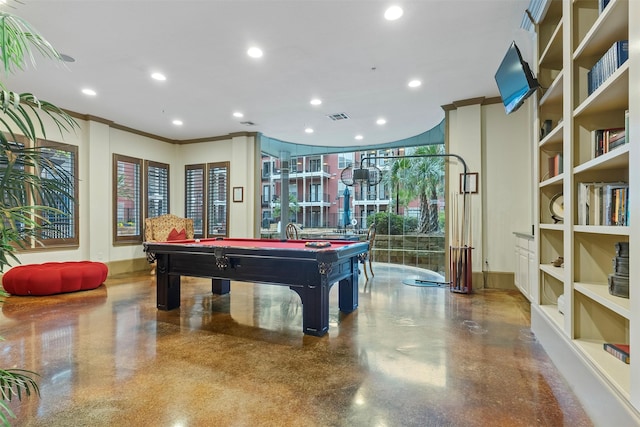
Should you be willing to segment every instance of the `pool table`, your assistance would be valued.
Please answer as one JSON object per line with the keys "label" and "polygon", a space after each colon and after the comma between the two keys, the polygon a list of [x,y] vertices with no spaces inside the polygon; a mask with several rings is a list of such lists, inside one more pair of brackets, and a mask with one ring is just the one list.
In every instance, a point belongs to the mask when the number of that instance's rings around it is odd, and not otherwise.
{"label": "pool table", "polygon": [[157,260],[157,308],[161,310],[171,310],[180,306],[180,279],[181,275],[212,278],[212,292],[216,294],[230,293],[230,280],[288,286],[300,296],[303,308],[303,333],[322,337],[328,330],[329,306],[329,292],[333,284],[339,283],[338,295],[340,312],[350,313],[358,307],[358,263],[365,260],[368,250],[368,242],[338,241],[324,241],[330,244],[325,247],[310,247],[305,240],[284,240],[237,238],[213,238],[142,243],[150,261]]}

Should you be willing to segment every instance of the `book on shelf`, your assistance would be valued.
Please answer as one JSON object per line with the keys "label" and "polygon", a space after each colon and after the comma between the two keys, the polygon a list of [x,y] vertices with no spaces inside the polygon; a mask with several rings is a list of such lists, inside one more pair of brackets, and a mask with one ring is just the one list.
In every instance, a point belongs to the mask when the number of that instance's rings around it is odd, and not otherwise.
{"label": "book on shelf", "polygon": [[629,132],[628,133],[629,125],[629,111],[630,110],[626,109],[624,115],[624,126],[625,132],[626,142],[628,142],[628,138]]}
{"label": "book on shelf", "polygon": [[594,158],[603,155],[616,148],[623,145],[627,142],[626,135],[627,133],[625,128],[611,128],[609,129],[600,129],[592,131],[591,136],[592,136],[591,141],[592,151]]}
{"label": "book on shelf", "polygon": [[630,362],[630,347],[628,344],[608,343],[604,343],[603,346],[605,351],[606,351],[627,364],[631,363]]}
{"label": "book on shelf", "polygon": [[608,4],[610,0],[598,0],[598,9],[599,13],[602,13],[604,9],[605,9]]}
{"label": "book on shelf", "polygon": [[624,226],[629,224],[628,188],[628,184],[624,182],[578,182],[577,201],[578,225],[611,226]]}
{"label": "book on shelf", "polygon": [[628,59],[628,40],[621,40],[614,43],[587,73],[588,94],[590,95],[605,81]]}
{"label": "book on shelf", "polygon": [[562,153],[558,153],[548,159],[549,173],[549,179],[563,173],[563,157]]}

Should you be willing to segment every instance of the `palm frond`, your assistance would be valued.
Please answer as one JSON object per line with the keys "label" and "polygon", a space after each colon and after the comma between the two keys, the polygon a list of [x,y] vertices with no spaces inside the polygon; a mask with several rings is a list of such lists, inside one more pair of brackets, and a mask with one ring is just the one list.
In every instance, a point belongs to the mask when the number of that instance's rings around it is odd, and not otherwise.
{"label": "palm frond", "polygon": [[[1,131],[6,132],[10,135],[12,139],[15,139],[14,128],[30,140],[35,141],[38,136],[38,130],[44,139],[46,137],[46,127],[41,116],[48,117],[57,128],[61,135],[76,129],[78,126],[77,122],[68,113],[51,103],[46,101],[40,100],[31,93],[25,93],[19,94],[5,90],[0,92],[0,110],[6,117],[0,118],[0,123],[3,125]],[[7,142],[7,136],[0,134],[0,142]]]}
{"label": "palm frond", "polygon": [[[18,93],[8,90],[0,81],[0,272],[12,262],[19,262],[15,254],[16,247],[23,248],[38,238],[38,233],[50,227],[49,214],[64,214],[74,196],[71,192],[75,186],[73,178],[64,168],[60,168],[49,159],[46,147],[26,147],[17,142],[16,133],[23,135],[34,144],[39,134],[46,139],[45,123],[42,119],[54,122],[61,134],[77,129],[78,125],[68,113],[48,102],[40,100],[31,93]],[[0,57],[6,75],[25,68],[30,63],[35,66],[34,52],[62,63],[62,56],[30,24],[21,18],[0,10]],[[9,418],[16,418],[6,402],[41,393],[37,383],[33,378],[37,373],[19,369],[0,370],[0,423],[9,427]],[[0,299],[7,294],[0,290]]]}
{"label": "palm frond", "polygon": [[8,73],[24,69],[28,59],[29,62],[35,65],[35,59],[32,49],[34,48],[44,56],[50,58],[62,61],[61,56],[45,38],[41,35],[25,20],[15,15],[5,12],[0,12],[0,44],[2,48],[0,56],[3,62],[5,72]]}
{"label": "palm frond", "polygon": [[21,401],[23,397],[28,397],[34,394],[38,396],[40,395],[39,387],[36,381],[32,376],[39,376],[35,372],[19,369],[9,369],[7,370],[0,370],[0,420],[5,427],[10,425],[8,417],[15,418],[15,414],[11,410],[7,403],[15,398]]}

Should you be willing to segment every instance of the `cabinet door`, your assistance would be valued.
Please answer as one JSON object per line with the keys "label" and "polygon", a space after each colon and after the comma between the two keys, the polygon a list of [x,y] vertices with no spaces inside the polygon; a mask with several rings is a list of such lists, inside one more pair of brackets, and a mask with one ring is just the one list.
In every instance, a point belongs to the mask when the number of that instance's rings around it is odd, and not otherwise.
{"label": "cabinet door", "polygon": [[[537,268],[537,263],[536,258],[534,252],[529,252],[528,255],[528,275],[527,280],[530,286],[532,286],[536,281],[535,273]],[[531,292],[531,289],[528,290]],[[528,299],[531,301],[531,298]]]}
{"label": "cabinet door", "polygon": [[515,256],[514,269],[515,267],[514,276],[514,283],[519,290],[521,287],[521,279],[520,275],[521,265],[520,260],[521,254],[520,256],[521,248],[516,244],[514,255]]}
{"label": "cabinet door", "polygon": [[519,287],[522,293],[528,298],[530,293],[529,286],[529,256],[527,252],[520,250],[518,262],[519,266]]}

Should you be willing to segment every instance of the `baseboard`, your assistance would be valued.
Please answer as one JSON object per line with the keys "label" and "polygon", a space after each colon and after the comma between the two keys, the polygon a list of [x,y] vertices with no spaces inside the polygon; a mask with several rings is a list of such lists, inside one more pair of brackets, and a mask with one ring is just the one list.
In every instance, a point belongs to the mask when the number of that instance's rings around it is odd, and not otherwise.
{"label": "baseboard", "polygon": [[602,377],[579,352],[571,341],[557,330],[557,326],[551,324],[547,317],[537,305],[531,304],[531,328],[537,339],[580,401],[595,426],[635,426],[640,425],[640,413],[633,408],[628,400],[622,396],[606,381]]}
{"label": "baseboard", "polygon": [[472,277],[473,281],[473,289],[490,289],[513,290],[518,290],[514,283],[514,273],[510,272],[494,272],[489,271],[485,272],[474,272]]}
{"label": "baseboard", "polygon": [[151,266],[146,258],[139,258],[135,259],[131,259],[116,261],[112,261],[106,263],[109,269],[109,276],[112,276],[146,270],[151,272]]}

